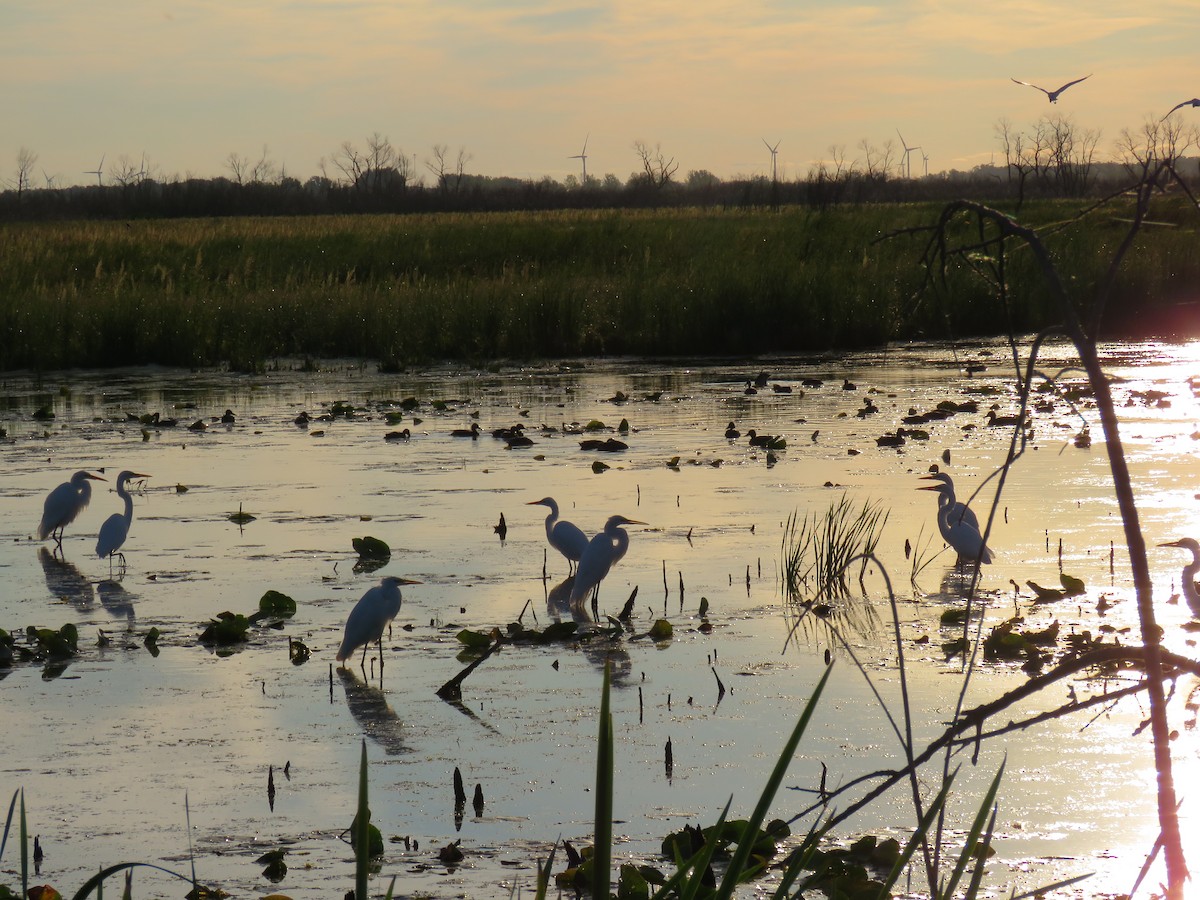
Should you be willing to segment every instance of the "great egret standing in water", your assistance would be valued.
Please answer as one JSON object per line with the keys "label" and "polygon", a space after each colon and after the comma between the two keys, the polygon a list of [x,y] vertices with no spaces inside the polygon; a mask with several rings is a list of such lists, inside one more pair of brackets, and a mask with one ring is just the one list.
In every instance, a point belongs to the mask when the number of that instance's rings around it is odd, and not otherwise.
{"label": "great egret standing in water", "polygon": [[389,576],[382,579],[380,584],[368,590],[355,605],[347,619],[342,642],[336,656],[340,664],[350,657],[359,647],[363,647],[363,657],[360,664],[365,672],[365,658],[370,642],[377,642],[379,647],[381,668],[383,663],[382,646],[382,634],[399,611],[402,603],[400,586],[417,584],[421,582],[394,576]]}
{"label": "great egret standing in water", "polygon": [[57,545],[61,548],[63,529],[74,521],[77,516],[89,503],[92,489],[89,480],[107,480],[102,477],[81,469],[75,473],[68,482],[64,482],[51,491],[45,499],[43,516],[39,525],[38,532],[39,539],[43,540],[53,535]]}
{"label": "great egret standing in water", "polygon": [[939,492],[937,519],[939,531],[945,541],[958,555],[959,561],[992,563],[993,553],[985,546],[976,515],[965,505],[956,501],[952,479],[942,472],[925,478],[936,480],[938,484],[923,486],[918,489]]}
{"label": "great egret standing in water", "polygon": [[133,516],[133,505],[132,498],[126,487],[127,481],[134,478],[146,478],[151,476],[140,473],[124,470],[117,477],[115,490],[118,496],[123,499],[125,507],[124,513],[114,513],[104,522],[99,531],[96,549],[96,555],[100,558],[108,557],[111,569],[113,555],[120,556],[122,569],[125,565],[125,559],[120,550],[127,538]]}
{"label": "great egret standing in water", "polygon": [[588,546],[588,537],[580,528],[571,522],[559,518],[559,508],[557,503],[551,496],[535,501],[530,501],[526,505],[542,505],[550,509],[545,521],[546,538],[549,544],[567,559],[569,566],[569,572],[574,570]]}
{"label": "great egret standing in water", "polygon": [[[945,505],[947,523],[963,521],[978,531],[980,530],[977,515],[967,505],[957,500],[955,492],[953,480],[950,475],[940,472],[922,476],[923,480],[937,481],[942,487],[927,486],[923,489],[939,491],[939,511]],[[939,531],[943,530],[939,520]]]}
{"label": "great egret standing in water", "polygon": [[579,562],[570,598],[572,605],[581,602],[585,597],[598,595],[599,584],[606,577],[612,566],[624,556],[629,546],[629,536],[621,526],[647,524],[615,514],[608,519],[603,530],[591,539]]}
{"label": "great egret standing in water", "polygon": [[1175,547],[1190,550],[1193,560],[1184,566],[1181,575],[1181,593],[1194,616],[1200,617],[1200,591],[1198,591],[1195,579],[1197,574],[1200,570],[1200,542],[1190,537],[1185,537],[1178,540],[1158,545],[1164,547]]}

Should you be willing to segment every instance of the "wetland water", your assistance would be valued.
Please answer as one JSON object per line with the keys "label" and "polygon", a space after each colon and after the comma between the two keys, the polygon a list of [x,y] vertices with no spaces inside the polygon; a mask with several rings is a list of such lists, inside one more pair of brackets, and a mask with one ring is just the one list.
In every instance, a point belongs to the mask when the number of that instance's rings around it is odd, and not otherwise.
{"label": "wetland water", "polygon": [[[810,801],[824,763],[830,787],[900,762],[901,748],[861,675],[820,625],[804,626],[792,644],[778,573],[784,524],[793,513],[820,515],[843,495],[889,512],[878,554],[896,590],[919,738],[940,734],[960,687],[959,661],[946,662],[938,617],[963,591],[946,553],[911,580],[904,544],[938,549],[934,494],[914,490],[933,462],[953,475],[962,501],[1003,461],[1011,430],[986,427],[986,408],[1015,412],[1011,356],[1003,343],[956,348],[924,344],[836,358],[757,359],[754,363],[601,361],[481,372],[439,368],[395,375],[351,363],[254,375],[146,369],[2,378],[0,628],[78,626],[80,653],[60,672],[30,663],[0,669],[1,795],[24,787],[30,825],[47,854],[38,880],[72,892],[102,865],[141,860],[188,872],[187,797],[198,878],[242,897],[271,891],[254,859],[271,847],[288,846],[288,873],[276,889],[296,898],[338,895],[353,886],[352,851],[338,837],[353,818],[361,737],[367,735],[373,820],[389,841],[373,893],[397,875],[397,893],[487,897],[534,890],[535,863],[558,837],[590,843],[596,725],[603,659],[613,659],[618,858],[656,862],[661,837],[689,823],[712,824],[732,794],[732,816],[747,816],[831,649],[835,674],[773,809],[788,819]],[[998,893],[1096,871],[1081,894],[1128,892],[1157,832],[1146,705],[1129,700],[992,740],[955,783],[954,823],[964,827],[1005,755],[996,843],[985,884]],[[1012,468],[989,541],[998,557],[981,578],[989,626],[1021,611],[1030,626],[1138,639],[1131,585],[1099,425],[1084,399],[1093,445],[1074,446],[1082,421],[1062,400],[1034,414],[1035,446]],[[1200,373],[1200,344],[1141,344],[1106,348],[1155,578],[1157,608],[1170,648],[1194,657],[1187,606],[1171,600],[1187,553],[1155,545],[1197,532],[1197,403],[1189,377]],[[546,592],[566,576],[565,560],[545,553],[544,508],[525,504],[549,494],[591,534],[614,512],[646,522],[601,588],[600,611],[615,615],[636,586],[633,631],[606,653],[597,644],[508,647],[464,681],[461,708],[439,701],[434,691],[461,669],[457,631],[552,620]],[[347,613],[361,594],[389,573],[413,579],[385,650],[382,690],[330,670]],[[845,630],[894,714],[898,709],[898,678],[884,581],[869,570]],[[106,469],[88,508],[66,532],[61,561],[33,538],[46,492],[79,468]],[[208,620],[226,610],[250,614],[267,589],[291,595],[299,610],[280,630],[257,628],[236,652],[220,656],[196,640]],[[93,554],[99,524],[120,506],[111,484],[123,468],[152,474],[137,492],[124,578]],[[1184,679],[1172,709],[1184,833],[1188,835],[1200,775]],[[892,449],[875,445],[908,411],[974,398],[980,411],[926,424],[929,437]],[[914,819],[904,786],[838,833],[905,836]],[[624,419],[631,427],[623,453],[582,452],[579,437],[538,427]],[[992,698],[1027,679],[1017,664],[988,665],[971,680],[967,706]],[[1061,568],[1088,585],[1082,598],[1035,606],[1027,581],[1056,586]],[[374,573],[355,572],[351,540],[367,534],[391,545],[391,562]],[[1051,688],[1027,713],[1125,683],[1119,675],[1108,684],[1080,679]],[[455,766],[487,802],[455,829],[451,780]],[[725,437],[727,422],[788,438],[770,466],[765,451]],[[536,446],[509,450],[490,430],[523,421]],[[352,417],[294,425],[298,413],[327,414],[338,400],[358,408]],[[792,393],[744,393],[746,380],[763,370]],[[670,643],[638,638],[663,614],[675,625]],[[437,849],[460,838],[464,861],[452,870],[437,861]],[[155,413],[180,420],[177,428],[143,426],[127,417]],[[383,415],[408,396],[421,403],[394,426]],[[155,895],[175,895],[174,883],[139,873]],[[1060,346],[1043,359],[1043,372],[1073,362]],[[303,666],[289,662],[289,638],[313,651]],[[449,436],[475,420],[484,428],[478,441]],[[700,631],[700,598],[708,599],[711,634]],[[142,643],[151,627],[161,630],[156,657]],[[408,442],[385,442],[386,432],[410,428]],[[227,518],[241,508],[256,519],[240,526]],[[493,529],[502,513],[510,530],[502,542]],[[0,880],[14,882],[11,847]],[[984,519],[990,487],[973,503]],[[278,794],[268,806],[268,767]],[[668,738],[675,768],[663,771]],[[879,412],[857,416],[869,397]],[[987,366],[967,377],[966,360]],[[229,408],[235,423],[212,422]]]}

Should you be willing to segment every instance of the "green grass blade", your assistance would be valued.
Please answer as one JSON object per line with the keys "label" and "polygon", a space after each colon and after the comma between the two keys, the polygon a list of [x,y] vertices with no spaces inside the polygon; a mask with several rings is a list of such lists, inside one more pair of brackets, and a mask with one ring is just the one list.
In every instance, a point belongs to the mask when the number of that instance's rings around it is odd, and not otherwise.
{"label": "green grass blade", "polygon": [[610,686],[610,666],[605,662],[599,720],[595,809],[595,828],[592,863],[593,867],[593,897],[599,900],[605,900],[609,897],[611,877],[613,789],[614,768],[613,729],[609,700]]}
{"label": "green grass blade", "polygon": [[162,872],[187,883],[192,883],[188,876],[154,864],[153,863],[121,863],[101,869],[97,874],[92,876],[73,896],[72,900],[85,900],[94,890],[99,895],[103,881],[117,873],[126,870],[132,870],[136,868],[145,868]]}
{"label": "green grass blade", "polygon": [[368,896],[368,881],[370,854],[370,834],[369,827],[370,813],[368,803],[367,758],[365,739],[363,738],[361,748],[360,773],[358,795],[357,812],[355,822],[356,829],[355,838],[355,860],[356,864],[355,881],[355,900],[365,900]]}
{"label": "green grass blade", "polygon": [[945,897],[952,897],[969,861],[974,858],[972,854],[986,823],[998,792],[1006,763],[1002,762],[996,773],[984,798],[980,805],[956,864],[944,891],[939,892]]}
{"label": "green grass blade", "polygon": [[28,897],[28,840],[27,823],[23,787],[20,791],[19,824],[19,834],[21,863],[22,897]]}
{"label": "green grass blade", "polygon": [[917,827],[894,864],[892,870],[882,884],[881,896],[886,896],[891,887],[899,880],[917,849],[927,838],[930,830],[941,813],[949,794],[956,772],[947,777],[938,793],[921,818]]}
{"label": "green grass blade", "polygon": [[6,846],[9,833],[20,789],[15,790],[9,806],[2,837],[0,837],[0,860],[3,860],[3,852]]}
{"label": "green grass blade", "polygon": [[833,667],[827,667],[809,699],[766,784],[745,830],[746,839],[738,842],[737,848],[715,895],[716,900],[725,900],[732,896],[749,859],[753,844],[750,837],[759,831],[776,794],[791,763],[798,745],[812,717],[819,699],[829,679]]}
{"label": "green grass blade", "polygon": [[554,858],[558,847],[558,840],[556,840],[544,865],[539,862],[537,865],[537,887],[535,896],[535,900],[545,900],[552,877],[553,865]]}

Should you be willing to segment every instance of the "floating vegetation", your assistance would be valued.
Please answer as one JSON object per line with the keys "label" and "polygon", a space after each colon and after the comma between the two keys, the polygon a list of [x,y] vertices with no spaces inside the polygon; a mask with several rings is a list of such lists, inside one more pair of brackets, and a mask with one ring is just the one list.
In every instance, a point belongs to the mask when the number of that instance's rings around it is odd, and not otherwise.
{"label": "floating vegetation", "polygon": [[390,558],[391,553],[390,546],[382,540],[371,536],[352,539],[352,547],[361,559],[386,560]]}
{"label": "floating vegetation", "polygon": [[227,516],[228,520],[237,524],[242,525],[253,521],[257,518],[249,513],[244,512],[241,502],[239,508],[238,512]]}

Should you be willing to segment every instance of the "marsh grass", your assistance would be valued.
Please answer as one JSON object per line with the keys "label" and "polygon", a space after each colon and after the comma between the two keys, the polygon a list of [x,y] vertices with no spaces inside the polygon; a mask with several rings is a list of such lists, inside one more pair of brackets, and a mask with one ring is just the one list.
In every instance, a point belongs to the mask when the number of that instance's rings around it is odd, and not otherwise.
{"label": "marsh grass", "polygon": [[[152,364],[260,368],[281,357],[363,357],[391,366],[442,359],[552,358],[575,355],[737,355],[875,345],[893,338],[964,335],[1036,328],[1046,321],[1049,300],[1031,261],[1012,259],[1008,274],[1019,289],[1028,269],[1029,290],[1013,290],[1008,321],[996,321],[989,289],[968,267],[948,274],[943,289],[955,299],[951,307],[918,299],[923,276],[912,237],[880,242],[879,237],[914,228],[936,214],[933,206],[895,204],[827,210],[684,210],[212,219],[0,225],[0,325],[10,337],[0,348],[0,370]],[[1120,299],[1140,305],[1165,286],[1200,279],[1200,262],[1180,228],[1145,248],[1148,259],[1120,284]],[[1094,282],[1103,272],[1103,251],[1117,236],[1111,227],[1097,221],[1064,231],[1053,239],[1069,277]],[[1050,203],[1027,207],[1025,215],[1053,221],[1071,210]]]}
{"label": "marsh grass", "polygon": [[785,525],[781,551],[781,579],[785,597],[793,604],[831,603],[849,594],[850,561],[859,557],[864,560],[875,552],[888,514],[875,503],[866,500],[857,508],[845,494],[822,513],[792,514]]}

